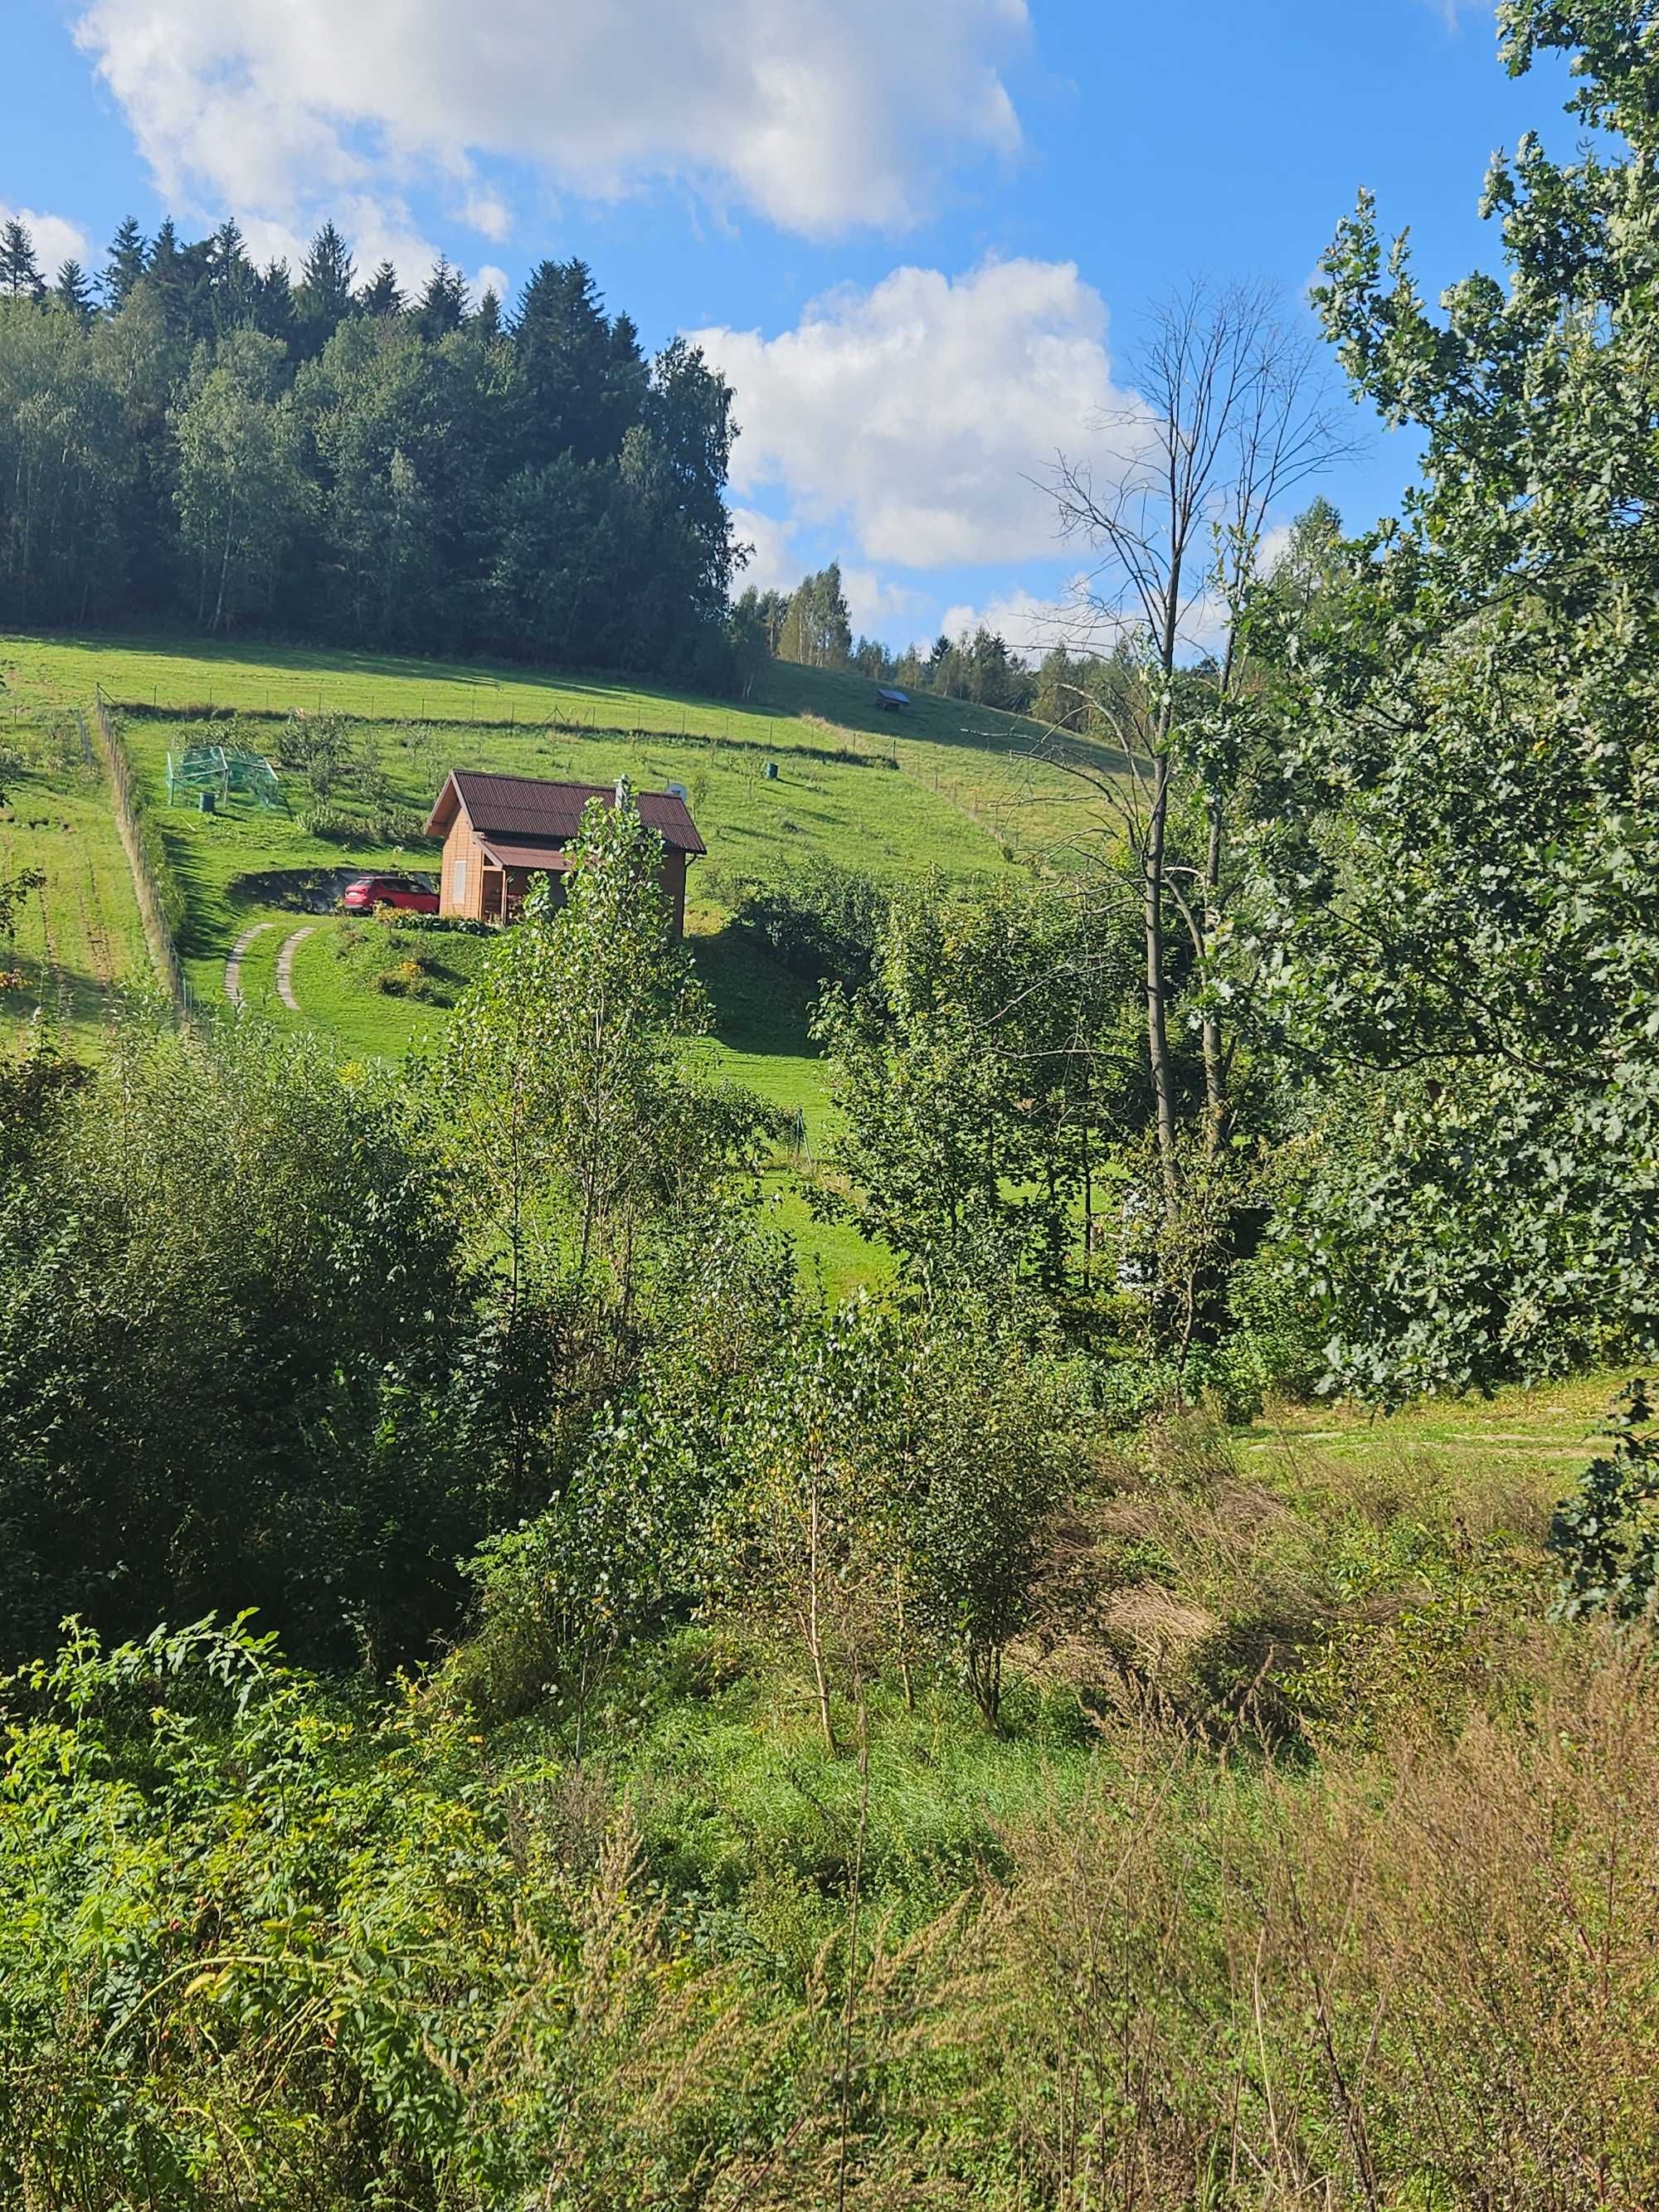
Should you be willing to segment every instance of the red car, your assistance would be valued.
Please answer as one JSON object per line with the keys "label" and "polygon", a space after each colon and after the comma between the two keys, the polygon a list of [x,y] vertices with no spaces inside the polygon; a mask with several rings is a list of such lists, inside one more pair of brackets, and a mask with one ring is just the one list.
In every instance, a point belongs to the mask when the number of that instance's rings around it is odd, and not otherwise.
{"label": "red car", "polygon": [[441,902],[437,892],[409,876],[372,874],[362,876],[349,884],[341,896],[340,907],[348,913],[368,914],[385,906],[435,916]]}

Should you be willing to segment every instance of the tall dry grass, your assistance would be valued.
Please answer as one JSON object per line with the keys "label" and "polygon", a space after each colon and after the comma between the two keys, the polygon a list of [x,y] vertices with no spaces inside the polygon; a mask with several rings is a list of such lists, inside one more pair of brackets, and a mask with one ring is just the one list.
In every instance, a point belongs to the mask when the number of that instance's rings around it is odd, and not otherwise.
{"label": "tall dry grass", "polygon": [[1471,1719],[1455,1741],[1407,1732],[1368,1754],[1330,1757],[1314,1778],[1174,1759],[1152,1731],[1085,1812],[1012,1838],[1019,1873],[1000,1904],[998,2032],[1010,2130],[1032,2203],[1085,2208],[1491,2208],[1522,2212],[1659,2205],[1659,1682],[1650,1651],[1539,1638],[1531,1654],[1529,1711]]}

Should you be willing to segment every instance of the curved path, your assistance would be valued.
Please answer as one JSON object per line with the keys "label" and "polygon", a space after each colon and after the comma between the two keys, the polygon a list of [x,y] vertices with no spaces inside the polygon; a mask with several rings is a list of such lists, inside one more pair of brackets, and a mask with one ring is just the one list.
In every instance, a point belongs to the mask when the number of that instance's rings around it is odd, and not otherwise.
{"label": "curved path", "polygon": [[236,940],[226,964],[224,980],[225,994],[231,1003],[239,1006],[242,1005],[241,969],[243,959],[254,941],[263,932],[275,926],[269,921],[258,923],[242,932]]}
{"label": "curved path", "polygon": [[284,942],[278,954],[276,969],[276,987],[279,998],[289,1010],[298,1014],[300,1011],[292,987],[292,970],[294,957],[301,944],[314,933],[315,925],[309,925],[296,931]]}

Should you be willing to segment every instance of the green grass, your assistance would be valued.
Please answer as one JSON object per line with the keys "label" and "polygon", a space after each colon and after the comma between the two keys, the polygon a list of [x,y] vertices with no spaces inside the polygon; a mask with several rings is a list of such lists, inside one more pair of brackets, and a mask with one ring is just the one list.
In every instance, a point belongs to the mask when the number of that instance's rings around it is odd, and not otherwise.
{"label": "green grass", "polygon": [[[101,690],[124,718],[126,742],[186,902],[180,949],[191,994],[205,1010],[225,1004],[225,964],[242,933],[262,924],[242,963],[243,1000],[278,1023],[313,1027],[350,1059],[428,1052],[444,1034],[447,1008],[384,993],[363,961],[340,958],[340,921],[298,911],[258,878],[309,870],[433,866],[434,848],[388,845],[370,831],[344,844],[311,835],[301,823],[313,799],[302,774],[284,775],[289,812],[260,812],[240,803],[212,816],[166,805],[165,757],[209,734],[199,714],[213,708],[212,736],[275,752],[289,715],[344,714],[378,754],[388,808],[424,814],[450,769],[467,766],[606,785],[624,773],[640,787],[683,783],[709,851],[690,872],[687,931],[715,1013],[710,1067],[805,1118],[809,1152],[821,1147],[834,1119],[805,1021],[810,992],[728,927],[745,880],[775,880],[808,857],[899,880],[936,872],[957,881],[1064,856],[1072,842],[1111,834],[1082,785],[1036,754],[1041,732],[1018,718],[924,695],[902,719],[883,711],[866,678],[775,664],[749,701],[727,701],[612,678],[314,649],[133,637],[58,639],[0,638],[3,701],[15,718],[61,716]],[[888,1264],[850,1231],[811,1222],[796,1176],[772,1176],[774,1200],[831,1290],[842,1290]],[[76,945],[54,988],[81,1027],[97,1019],[100,991],[90,953]],[[105,811],[101,884],[121,908],[129,966],[140,943],[118,848]],[[291,969],[297,1016],[276,995],[281,948],[304,928]],[[94,842],[102,800],[88,798],[84,820]],[[1114,756],[1084,748],[1090,767],[1109,773]]]}
{"label": "green grass", "polygon": [[1498,1481],[1543,1504],[1557,1498],[1592,1454],[1591,1440],[1622,1377],[1599,1375],[1502,1391],[1491,1399],[1424,1400],[1392,1416],[1371,1416],[1346,1405],[1284,1408],[1241,1434],[1238,1443],[1251,1470],[1272,1480],[1279,1471],[1316,1468],[1371,1477],[1426,1474],[1450,1498]]}
{"label": "green grass", "polygon": [[[1008,865],[992,835],[887,765],[777,752],[775,779],[762,774],[767,756],[744,745],[690,746],[644,738],[443,724],[411,730],[371,725],[394,805],[424,813],[450,769],[467,766],[606,785],[625,774],[641,787],[683,782],[710,853],[691,872],[690,898],[694,917],[717,920],[730,910],[744,878],[775,878],[808,854],[896,878],[937,871],[957,878],[1000,872]],[[294,813],[253,810],[241,803],[211,816],[166,805],[165,758],[202,737],[204,725],[135,715],[125,722],[127,746],[155,809],[189,909],[182,950],[193,987],[209,999],[222,987],[223,963],[237,935],[252,922],[281,914],[247,879],[274,871],[434,866],[437,848],[422,843],[392,848],[368,835],[344,844],[309,835],[300,818],[312,801],[302,776],[284,777]],[[282,735],[277,724],[246,720],[212,725],[218,736],[275,748]]]}
{"label": "green grass", "polygon": [[[750,698],[736,702],[603,676],[542,672],[337,650],[127,637],[65,639],[0,638],[0,672],[13,704],[85,704],[99,684],[111,700],[160,709],[211,707],[249,713],[339,712],[376,721],[568,727],[578,732],[637,732],[772,749],[810,744],[889,758],[906,780],[996,842],[1021,851],[1050,854],[1074,837],[1110,834],[1111,823],[1080,783],[1036,754],[1043,737],[1038,724],[995,709],[916,694],[912,712],[899,717],[880,708],[869,680],[848,673],[773,664]],[[1113,750],[1087,740],[1067,740],[1067,754],[1109,775],[1122,766]]]}
{"label": "green grass", "polygon": [[0,876],[39,868],[46,881],[22,902],[15,943],[0,945],[0,967],[8,980],[0,994],[0,1032],[42,1013],[53,1021],[75,1050],[94,1056],[125,989],[149,982],[151,974],[126,860],[117,833],[101,766],[82,752],[80,731],[70,716],[16,717],[0,726]]}

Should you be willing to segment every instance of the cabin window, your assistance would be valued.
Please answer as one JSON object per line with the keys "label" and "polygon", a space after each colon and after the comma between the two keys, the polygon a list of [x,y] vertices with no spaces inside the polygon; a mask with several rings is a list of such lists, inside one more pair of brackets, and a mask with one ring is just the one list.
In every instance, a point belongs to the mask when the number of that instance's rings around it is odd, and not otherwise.
{"label": "cabin window", "polygon": [[465,852],[464,848],[456,854],[453,870],[453,892],[455,899],[459,902],[465,897],[467,867]]}

